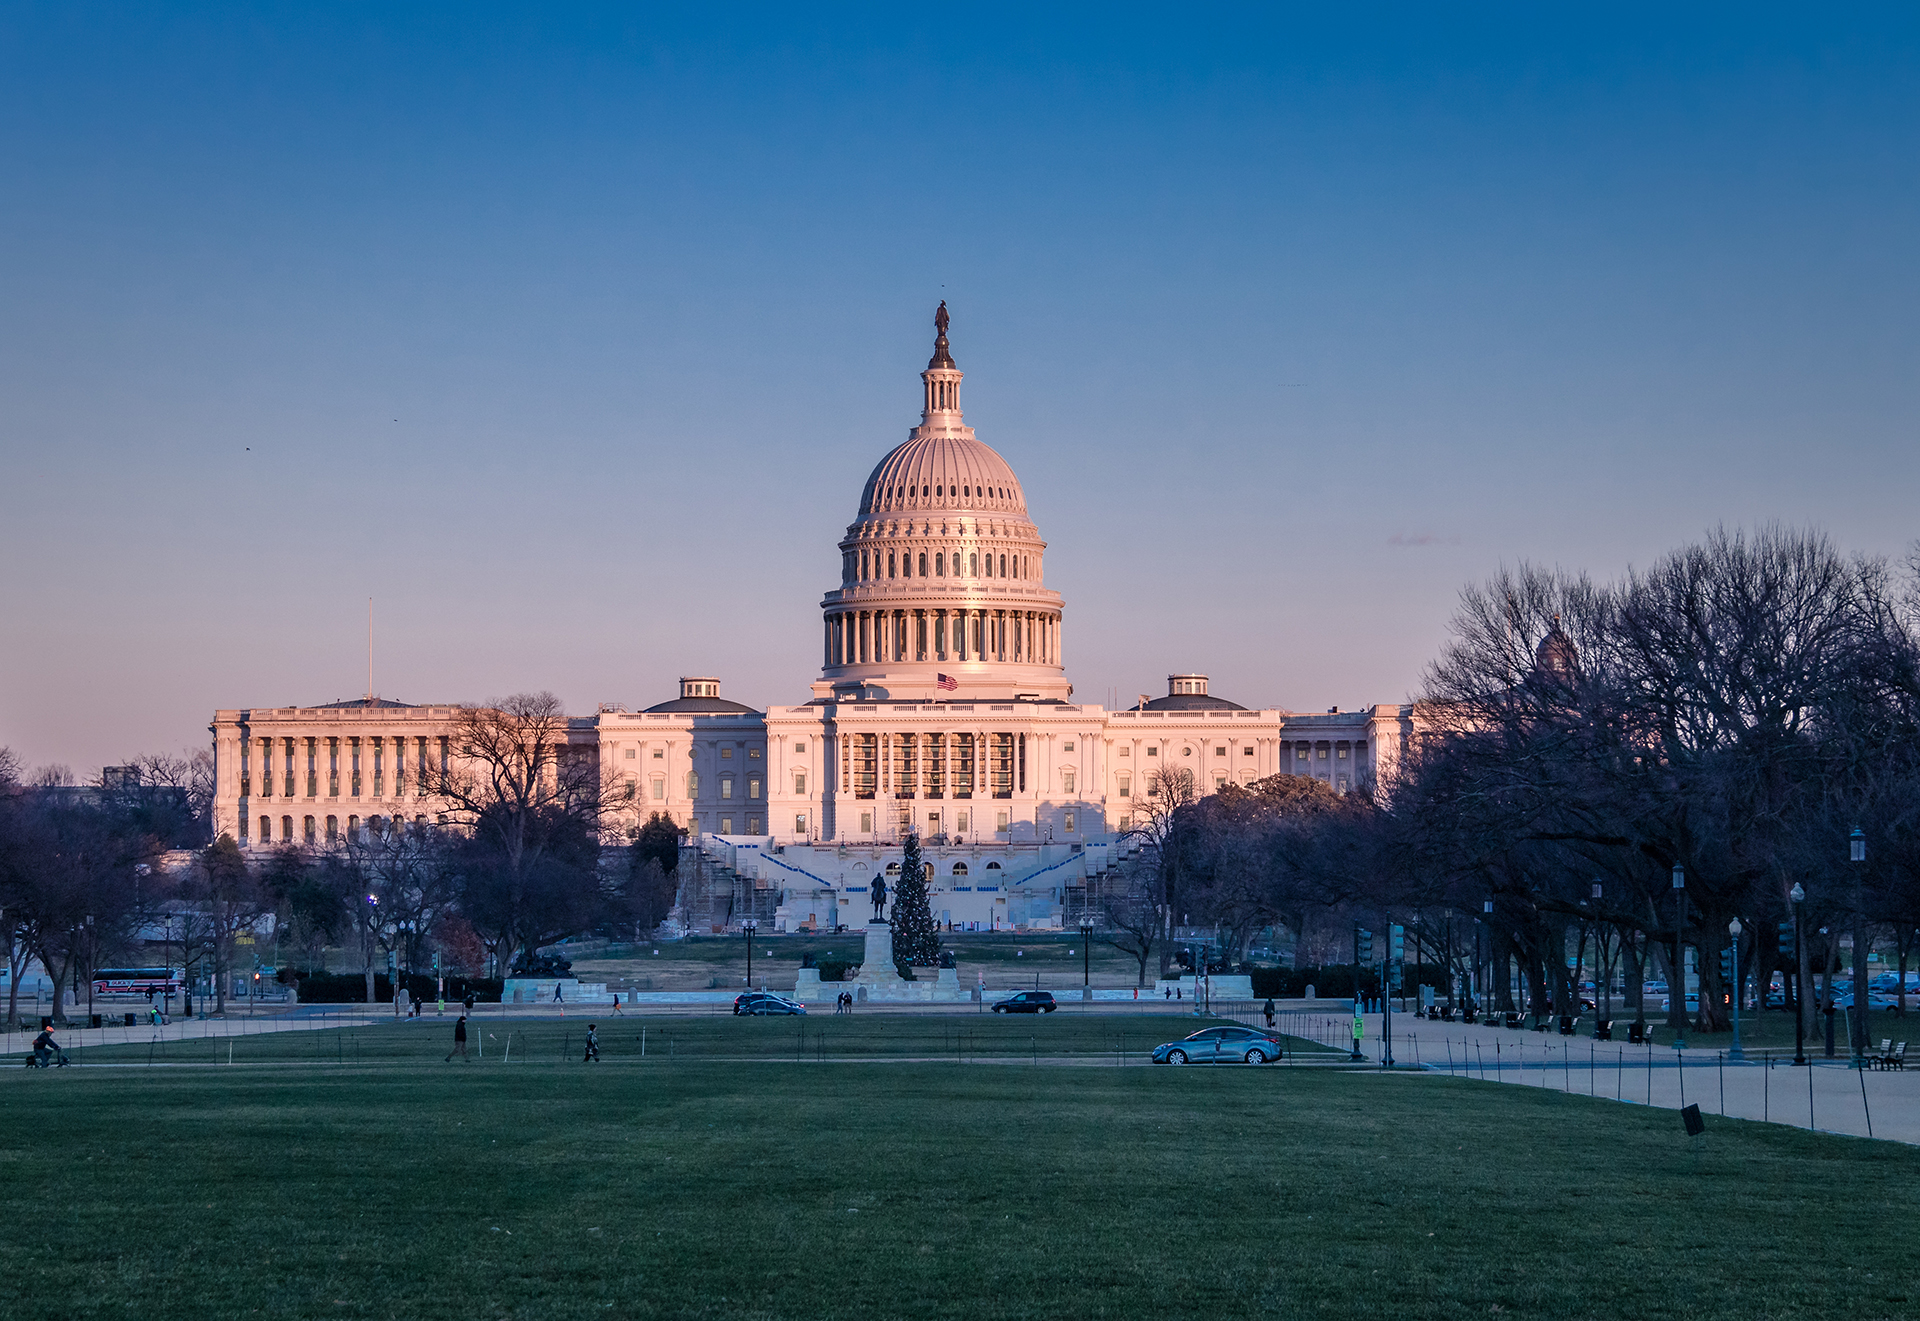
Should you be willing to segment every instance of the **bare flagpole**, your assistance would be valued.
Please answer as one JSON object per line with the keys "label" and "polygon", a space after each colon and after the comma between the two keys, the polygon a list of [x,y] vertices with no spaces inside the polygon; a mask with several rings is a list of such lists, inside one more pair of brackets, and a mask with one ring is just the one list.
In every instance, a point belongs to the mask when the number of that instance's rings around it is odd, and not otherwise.
{"label": "bare flagpole", "polygon": [[370,595],[368,599],[367,632],[367,654],[368,658],[366,700],[370,705],[373,699],[373,599]]}

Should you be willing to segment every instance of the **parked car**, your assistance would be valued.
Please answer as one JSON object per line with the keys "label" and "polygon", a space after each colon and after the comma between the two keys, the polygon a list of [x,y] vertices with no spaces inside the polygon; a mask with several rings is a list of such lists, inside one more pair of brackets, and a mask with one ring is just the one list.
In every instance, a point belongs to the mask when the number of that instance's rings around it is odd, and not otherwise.
{"label": "parked car", "polygon": [[1044,991],[1021,991],[1006,999],[995,1003],[992,1007],[994,1013],[1053,1013],[1057,1007],[1052,993]]}
{"label": "parked car", "polygon": [[1189,1063],[1242,1062],[1251,1065],[1270,1063],[1281,1058],[1284,1053],[1280,1038],[1263,1030],[1236,1025],[1211,1027],[1199,1030],[1179,1041],[1157,1045],[1152,1054],[1152,1062],[1180,1065]]}
{"label": "parked car", "polygon": [[734,1015],[759,1016],[804,1015],[808,1012],[804,1005],[779,995],[767,992],[748,992],[737,997],[733,1004]]}

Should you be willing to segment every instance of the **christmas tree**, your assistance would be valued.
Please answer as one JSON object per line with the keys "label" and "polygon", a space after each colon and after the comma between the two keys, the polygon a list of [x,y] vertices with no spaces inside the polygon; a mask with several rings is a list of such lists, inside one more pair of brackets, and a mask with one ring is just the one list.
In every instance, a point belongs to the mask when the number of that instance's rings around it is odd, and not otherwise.
{"label": "christmas tree", "polygon": [[894,960],[900,973],[911,980],[913,967],[936,967],[940,953],[939,935],[930,912],[926,879],[927,873],[917,834],[906,838],[903,862],[893,893],[892,916]]}

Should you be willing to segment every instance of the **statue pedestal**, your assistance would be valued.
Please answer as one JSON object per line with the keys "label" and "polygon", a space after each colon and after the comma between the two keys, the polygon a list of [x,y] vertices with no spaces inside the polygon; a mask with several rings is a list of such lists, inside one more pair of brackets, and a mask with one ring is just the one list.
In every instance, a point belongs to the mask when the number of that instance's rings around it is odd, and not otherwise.
{"label": "statue pedestal", "polygon": [[875,991],[907,985],[895,968],[892,929],[886,921],[872,920],[865,929],[865,948],[860,972],[856,980],[860,986]]}

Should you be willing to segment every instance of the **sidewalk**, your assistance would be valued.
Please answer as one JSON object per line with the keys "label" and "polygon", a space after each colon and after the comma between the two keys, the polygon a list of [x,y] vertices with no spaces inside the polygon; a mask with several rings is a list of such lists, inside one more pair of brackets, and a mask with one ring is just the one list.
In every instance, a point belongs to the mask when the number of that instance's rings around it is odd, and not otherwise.
{"label": "sidewalk", "polygon": [[[1635,1046],[1478,1025],[1436,1022],[1396,1013],[1392,1017],[1394,1063],[1479,1080],[1544,1088],[1669,1109],[1697,1103],[1705,1117],[1721,1115],[1842,1134],[1920,1144],[1920,1070],[1897,1072],[1851,1069],[1844,1058],[1797,1067],[1781,1060],[1732,1062],[1718,1049]],[[1381,1015],[1365,1015],[1367,1057],[1378,1062]]]}

